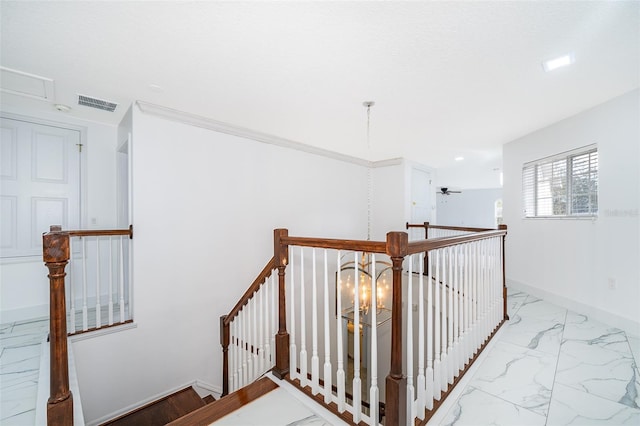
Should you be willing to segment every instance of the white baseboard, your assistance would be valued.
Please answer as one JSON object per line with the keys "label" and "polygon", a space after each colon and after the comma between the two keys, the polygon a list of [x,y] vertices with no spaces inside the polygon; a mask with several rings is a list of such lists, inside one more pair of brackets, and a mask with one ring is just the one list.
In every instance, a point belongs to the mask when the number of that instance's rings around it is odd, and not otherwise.
{"label": "white baseboard", "polygon": [[217,393],[216,399],[222,392],[222,388],[218,386],[212,385],[200,380],[194,380],[154,395],[132,404],[126,407],[86,423],[87,426],[96,426],[137,409],[188,387],[192,386],[199,395],[204,394]]}
{"label": "white baseboard", "polygon": [[44,304],[42,305],[37,305],[14,309],[4,310],[0,311],[0,323],[5,324],[3,323],[17,322],[27,320],[31,320],[36,318],[49,317],[49,304]]}
{"label": "white baseboard", "polygon": [[603,310],[593,306],[587,305],[565,297],[507,278],[506,282],[507,286],[522,291],[531,295],[566,308],[573,311],[587,316],[595,320],[620,329],[633,336],[640,336],[640,322],[625,318]]}

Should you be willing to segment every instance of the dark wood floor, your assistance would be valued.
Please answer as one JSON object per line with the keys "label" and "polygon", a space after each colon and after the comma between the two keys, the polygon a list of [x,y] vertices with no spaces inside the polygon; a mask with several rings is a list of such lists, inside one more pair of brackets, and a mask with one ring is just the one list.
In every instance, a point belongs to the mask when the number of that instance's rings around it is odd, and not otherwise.
{"label": "dark wood floor", "polygon": [[[151,426],[164,425],[204,406],[207,404],[195,391],[191,386],[166,397],[103,424],[102,426]],[[214,398],[206,398],[209,401]]]}

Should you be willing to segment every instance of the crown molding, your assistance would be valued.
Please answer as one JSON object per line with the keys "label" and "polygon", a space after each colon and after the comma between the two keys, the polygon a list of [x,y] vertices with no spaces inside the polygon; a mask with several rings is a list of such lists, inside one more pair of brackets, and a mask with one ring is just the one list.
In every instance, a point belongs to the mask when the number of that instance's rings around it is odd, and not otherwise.
{"label": "crown molding", "polygon": [[397,157],[397,158],[375,161],[370,162],[370,167],[373,168],[379,168],[393,166],[398,165],[402,165],[404,161],[404,159],[400,157]]}
{"label": "crown molding", "polygon": [[170,120],[235,136],[241,137],[268,144],[296,150],[354,164],[365,167],[376,167],[373,162],[359,158],[316,147],[299,142],[283,138],[273,135],[234,125],[209,118],[150,103],[138,100],[135,103],[141,112],[145,114],[161,117]]}

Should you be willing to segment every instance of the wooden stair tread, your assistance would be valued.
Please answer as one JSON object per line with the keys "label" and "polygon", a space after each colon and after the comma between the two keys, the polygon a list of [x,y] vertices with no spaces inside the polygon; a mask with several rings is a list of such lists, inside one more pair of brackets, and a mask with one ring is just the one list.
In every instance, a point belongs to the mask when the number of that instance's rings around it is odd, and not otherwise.
{"label": "wooden stair tread", "polygon": [[273,390],[279,387],[275,382],[266,377],[262,378],[236,391],[202,407],[170,423],[170,426],[179,426],[208,425]]}
{"label": "wooden stair tread", "polygon": [[203,402],[204,400],[205,404],[209,404],[214,402],[217,400],[211,395],[205,395],[207,396],[203,397]]}
{"label": "wooden stair tread", "polygon": [[206,405],[204,401],[195,391],[192,387],[188,387],[168,396],[139,408],[115,419],[102,424],[102,426],[148,426],[163,425],[177,419]]}

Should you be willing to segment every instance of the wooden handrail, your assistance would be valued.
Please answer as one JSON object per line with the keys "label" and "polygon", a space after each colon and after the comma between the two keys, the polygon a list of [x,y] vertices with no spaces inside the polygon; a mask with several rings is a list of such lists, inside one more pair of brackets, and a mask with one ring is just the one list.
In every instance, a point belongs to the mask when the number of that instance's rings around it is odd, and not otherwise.
{"label": "wooden handrail", "polygon": [[435,229],[450,230],[470,232],[482,232],[486,231],[495,230],[494,228],[486,228],[464,227],[449,226],[439,225],[432,225],[428,222],[424,222],[423,224],[411,224],[406,221],[406,229],[413,228],[423,228],[427,229],[430,228]]}
{"label": "wooden handrail", "polygon": [[413,254],[422,252],[426,252],[448,246],[456,245],[468,242],[506,235],[506,229],[501,229],[497,230],[492,230],[474,233],[472,234],[448,237],[436,238],[427,240],[413,241],[408,243],[408,254]]}
{"label": "wooden handrail", "polygon": [[287,237],[282,237],[282,243],[288,245],[333,249],[359,251],[363,251],[371,253],[386,253],[386,243],[379,241],[355,240],[318,238],[300,237]]}
{"label": "wooden handrail", "polygon": [[250,286],[231,310],[225,317],[224,324],[226,327],[230,324],[241,309],[252,298],[254,294],[271,274],[276,267],[275,258],[272,257]]}
{"label": "wooden handrail", "polygon": [[65,231],[71,236],[81,237],[86,236],[112,236],[127,235],[131,240],[133,237],[133,227],[131,224],[128,229],[122,229],[100,230],[71,230]]}

